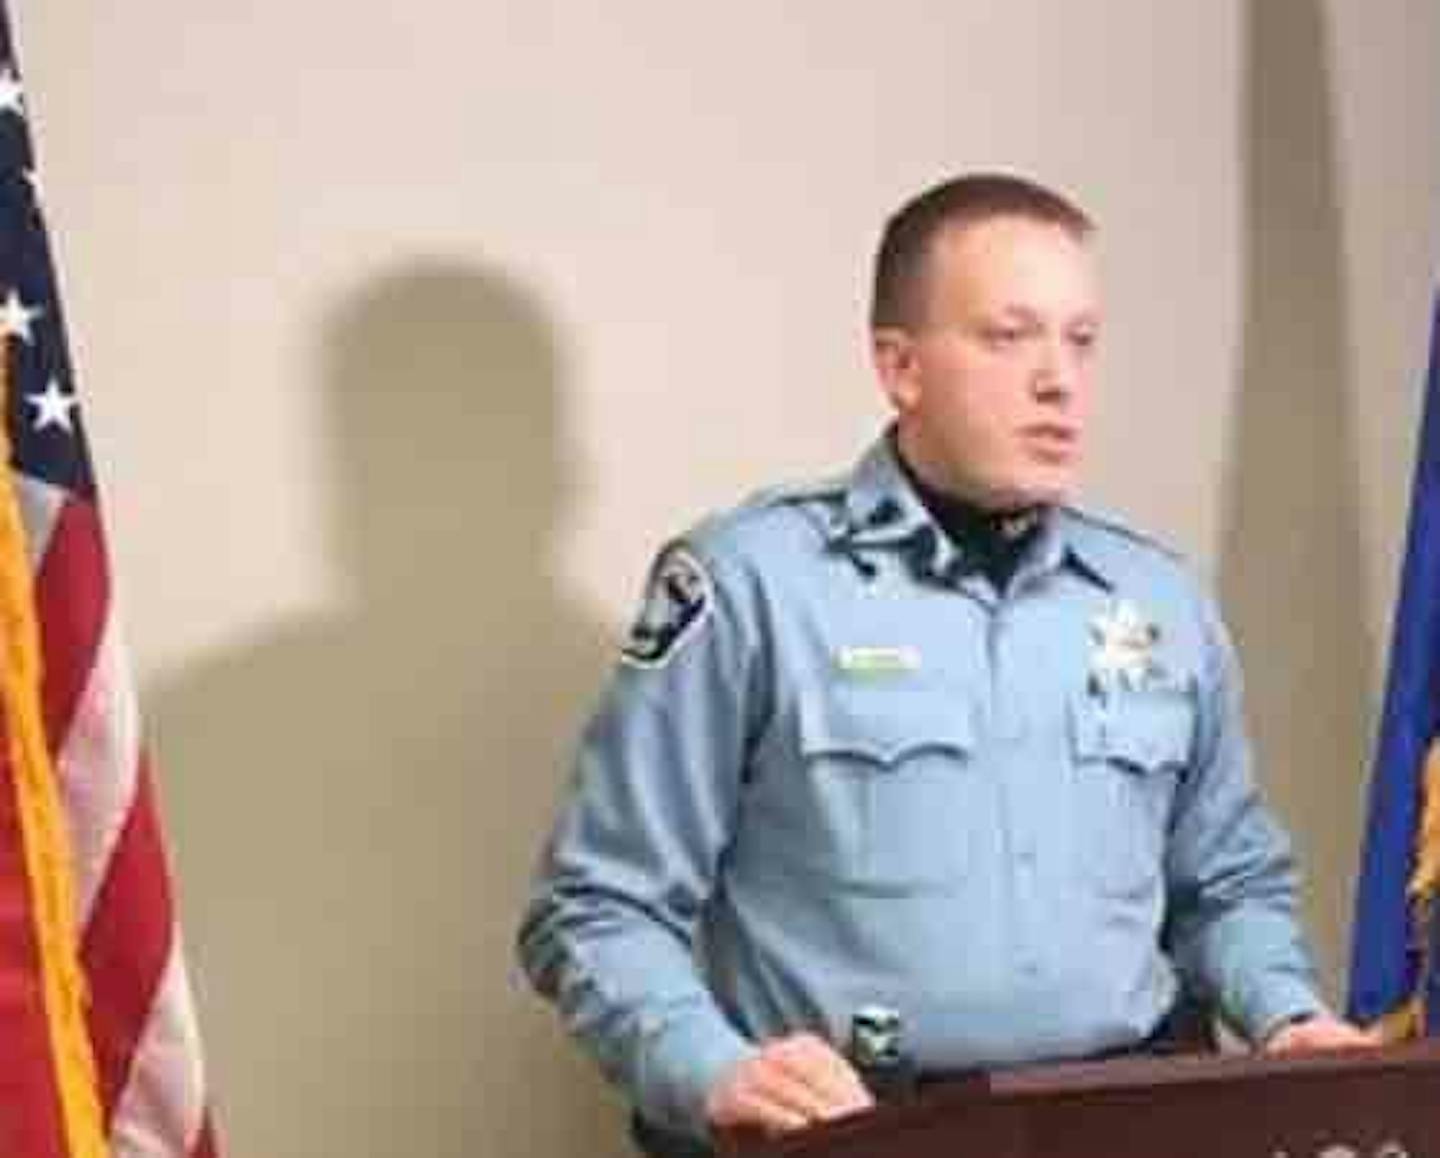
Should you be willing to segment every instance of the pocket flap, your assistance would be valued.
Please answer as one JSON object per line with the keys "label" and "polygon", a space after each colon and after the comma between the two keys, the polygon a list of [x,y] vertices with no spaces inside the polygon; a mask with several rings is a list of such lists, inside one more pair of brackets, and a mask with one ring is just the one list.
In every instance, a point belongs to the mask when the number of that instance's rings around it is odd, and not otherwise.
{"label": "pocket flap", "polygon": [[974,734],[968,705],[962,696],[912,688],[881,689],[822,689],[803,695],[800,704],[800,744],[805,756],[846,755],[891,768],[909,756],[928,749],[947,750],[965,756],[974,749]]}

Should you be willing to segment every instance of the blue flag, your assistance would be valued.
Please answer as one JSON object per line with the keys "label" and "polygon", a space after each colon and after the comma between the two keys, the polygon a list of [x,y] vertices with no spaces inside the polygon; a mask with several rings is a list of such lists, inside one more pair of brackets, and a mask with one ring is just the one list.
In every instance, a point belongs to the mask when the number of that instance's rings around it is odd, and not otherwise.
{"label": "blue flag", "polygon": [[[1440,896],[1413,888],[1427,803],[1432,821],[1440,805],[1440,661],[1440,301],[1432,318],[1431,350],[1423,418],[1413,484],[1406,549],[1377,754],[1370,789],[1366,838],[1356,902],[1351,963],[1350,1017],[1365,1024],[1398,1012],[1409,1015],[1411,1031],[1440,1036]],[[1431,845],[1439,838],[1432,828],[1427,838]]]}

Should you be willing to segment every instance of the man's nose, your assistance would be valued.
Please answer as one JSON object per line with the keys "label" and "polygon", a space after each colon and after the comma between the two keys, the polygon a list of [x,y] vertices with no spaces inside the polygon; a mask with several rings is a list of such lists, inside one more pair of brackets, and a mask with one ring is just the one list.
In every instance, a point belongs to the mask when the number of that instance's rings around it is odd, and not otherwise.
{"label": "man's nose", "polygon": [[1074,394],[1079,372],[1078,360],[1075,352],[1064,339],[1056,338],[1041,343],[1037,355],[1037,360],[1032,370],[1031,383],[1033,396],[1039,401],[1052,404],[1062,404],[1069,401]]}

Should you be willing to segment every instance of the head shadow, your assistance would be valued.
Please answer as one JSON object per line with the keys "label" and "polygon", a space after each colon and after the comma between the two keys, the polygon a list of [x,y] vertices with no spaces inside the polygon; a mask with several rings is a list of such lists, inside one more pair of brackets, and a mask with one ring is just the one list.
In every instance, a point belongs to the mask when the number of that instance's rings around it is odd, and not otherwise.
{"label": "head shadow", "polygon": [[223,1127],[243,1153],[314,1154],[580,1158],[609,1127],[595,1079],[573,1057],[548,1016],[511,978],[511,944],[524,886],[556,796],[580,713],[605,663],[604,629],[556,580],[557,543],[576,484],[565,424],[566,370],[562,349],[540,302],[497,270],[446,260],[417,261],[381,274],[340,301],[324,318],[315,348],[328,539],[343,590],[334,609],[273,624],[257,636],[186,665],[149,691],[181,877]]}

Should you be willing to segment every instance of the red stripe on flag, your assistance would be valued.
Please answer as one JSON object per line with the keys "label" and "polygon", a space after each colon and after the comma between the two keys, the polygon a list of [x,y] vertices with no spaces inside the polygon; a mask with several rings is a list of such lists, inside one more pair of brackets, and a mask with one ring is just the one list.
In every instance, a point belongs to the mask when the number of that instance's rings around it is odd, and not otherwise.
{"label": "red stripe on flag", "polygon": [[98,510],[92,503],[69,499],[62,505],[35,579],[35,598],[45,660],[43,693],[47,734],[52,751],[59,751],[89,677],[105,625],[109,592],[109,574]]}
{"label": "red stripe on flag", "polygon": [[137,778],[136,795],[118,840],[83,939],[81,958],[91,986],[90,1029],[95,1048],[103,1105],[109,1122],[126,1081],[168,958],[173,928],[173,912],[164,850],[158,826],[149,762],[142,756]]}
{"label": "red stripe on flag", "polygon": [[218,1153],[212,1116],[207,1110],[204,1118],[202,1128],[190,1153],[190,1158],[218,1158]]}
{"label": "red stripe on flag", "polygon": [[0,1154],[39,1158],[64,1158],[66,1147],[40,975],[41,971],[11,765],[2,748],[7,742],[0,727],[0,867]]}

